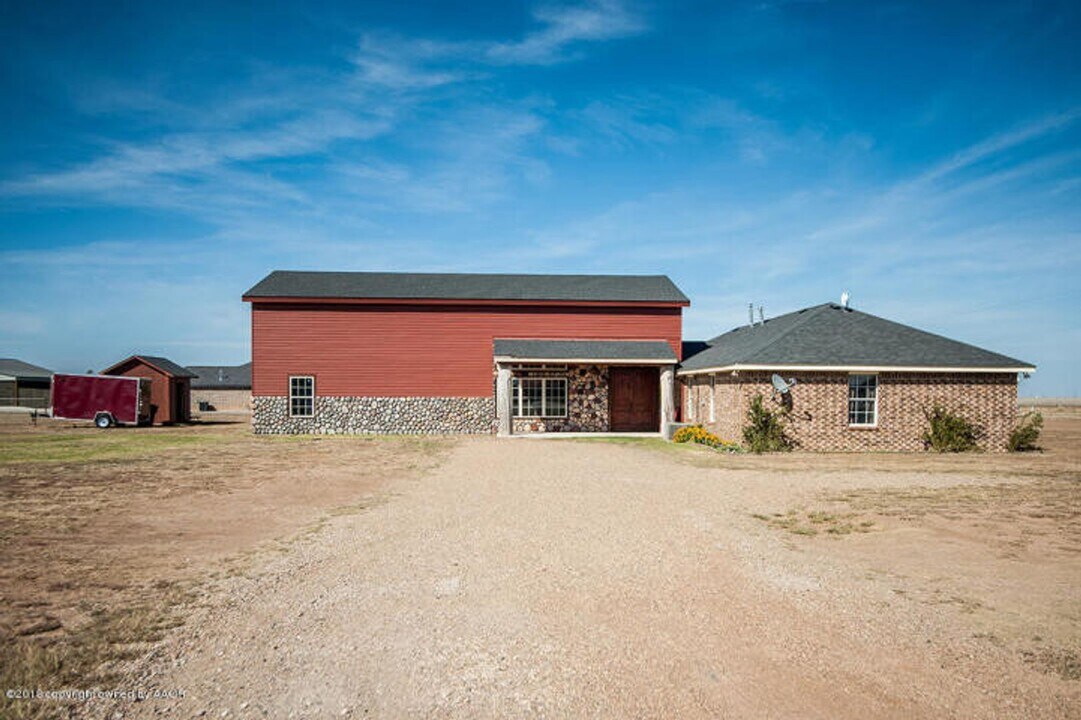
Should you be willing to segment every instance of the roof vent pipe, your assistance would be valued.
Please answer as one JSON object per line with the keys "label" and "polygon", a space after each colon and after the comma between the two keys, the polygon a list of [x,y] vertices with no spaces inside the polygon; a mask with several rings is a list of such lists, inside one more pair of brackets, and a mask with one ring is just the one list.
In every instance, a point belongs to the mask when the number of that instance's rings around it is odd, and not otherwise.
{"label": "roof vent pipe", "polygon": [[849,304],[849,292],[846,290],[844,290],[841,295],[841,307],[848,310]]}
{"label": "roof vent pipe", "polygon": [[760,305],[758,308],[759,324],[764,325],[765,320],[764,319],[764,307]]}
{"label": "roof vent pipe", "polygon": [[753,302],[748,304],[749,320],[749,324],[752,328],[755,324],[754,315],[754,306]]}

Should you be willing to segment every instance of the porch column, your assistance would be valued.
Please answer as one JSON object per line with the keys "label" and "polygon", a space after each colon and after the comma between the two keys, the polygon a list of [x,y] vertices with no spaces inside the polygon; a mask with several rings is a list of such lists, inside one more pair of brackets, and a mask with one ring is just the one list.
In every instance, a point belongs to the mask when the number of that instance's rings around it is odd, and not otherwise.
{"label": "porch column", "polygon": [[662,368],[660,373],[661,397],[661,432],[664,433],[670,423],[674,422],[675,412],[674,398],[675,396],[675,365],[670,365]]}
{"label": "porch column", "polygon": [[510,367],[497,363],[496,405],[498,425],[497,436],[510,436],[512,432],[512,373]]}

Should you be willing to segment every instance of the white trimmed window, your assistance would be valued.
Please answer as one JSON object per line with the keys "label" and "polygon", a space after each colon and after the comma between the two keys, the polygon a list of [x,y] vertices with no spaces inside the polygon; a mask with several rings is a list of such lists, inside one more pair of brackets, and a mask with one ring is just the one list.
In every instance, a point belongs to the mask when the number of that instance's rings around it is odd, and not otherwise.
{"label": "white trimmed window", "polygon": [[313,376],[289,376],[289,413],[291,417],[312,417],[314,413],[314,401],[315,395],[314,388],[315,382]]}
{"label": "white trimmed window", "polygon": [[513,416],[518,417],[565,417],[567,413],[567,378],[543,377],[515,377],[512,381],[512,392]]}
{"label": "white trimmed window", "polygon": [[849,376],[848,411],[848,422],[850,426],[858,426],[871,427],[877,425],[877,376],[872,374],[854,374]]}

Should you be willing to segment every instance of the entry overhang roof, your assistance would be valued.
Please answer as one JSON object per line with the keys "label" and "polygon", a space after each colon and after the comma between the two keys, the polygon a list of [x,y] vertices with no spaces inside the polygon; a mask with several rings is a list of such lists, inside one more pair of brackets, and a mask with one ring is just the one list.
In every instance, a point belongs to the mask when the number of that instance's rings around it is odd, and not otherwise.
{"label": "entry overhang roof", "polygon": [[617,364],[674,364],[679,361],[668,342],[660,341],[562,340],[536,339],[494,339],[494,359],[503,362],[552,362],[569,363],[573,362]]}

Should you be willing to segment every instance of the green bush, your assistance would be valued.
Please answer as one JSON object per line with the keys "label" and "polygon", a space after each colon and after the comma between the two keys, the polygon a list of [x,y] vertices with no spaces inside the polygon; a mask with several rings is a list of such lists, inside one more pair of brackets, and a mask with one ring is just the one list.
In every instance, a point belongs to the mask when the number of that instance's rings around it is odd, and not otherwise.
{"label": "green bush", "polygon": [[929,412],[924,412],[929,424],[928,430],[924,432],[923,439],[926,445],[937,452],[960,452],[973,451],[978,449],[977,441],[978,431],[975,425],[943,407],[937,405]]}
{"label": "green bush", "polygon": [[743,429],[743,437],[746,449],[756,453],[779,451],[789,451],[792,447],[792,443],[785,433],[784,426],[783,413],[772,411],[765,407],[762,395],[758,394],[752,399],[748,415],[748,424]]}
{"label": "green bush", "polygon": [[1036,444],[1043,426],[1043,418],[1040,412],[1030,412],[1023,416],[1021,422],[1012,432],[1008,442],[1008,449],[1013,452],[1030,451],[1040,449]]}

